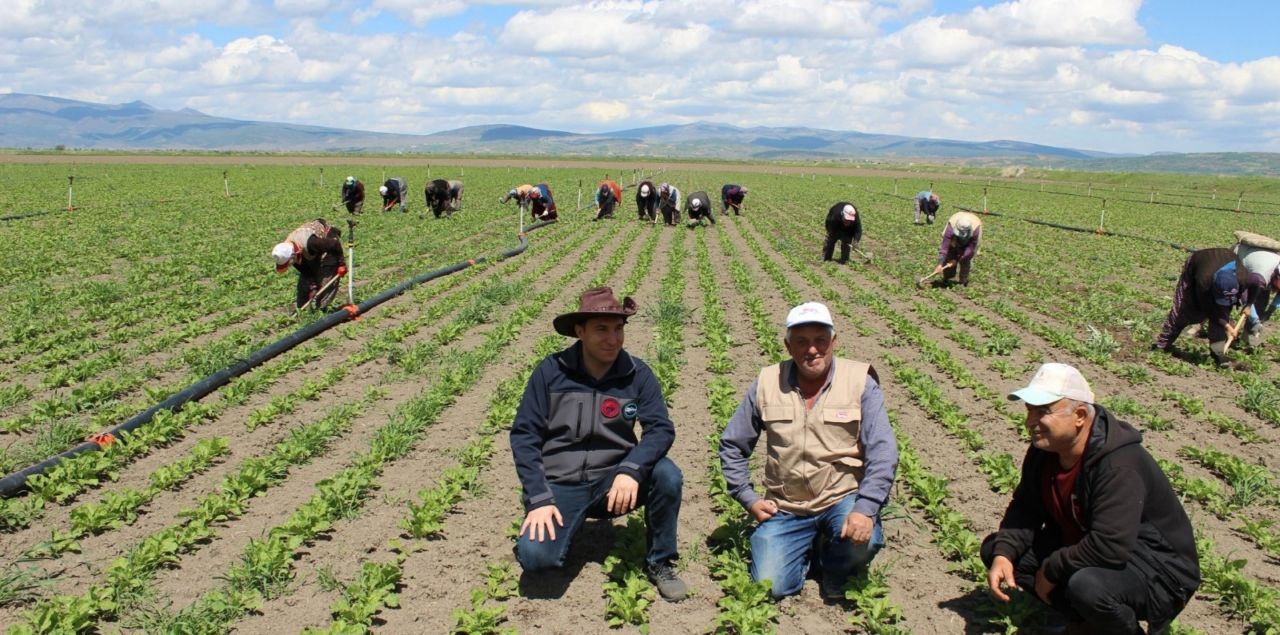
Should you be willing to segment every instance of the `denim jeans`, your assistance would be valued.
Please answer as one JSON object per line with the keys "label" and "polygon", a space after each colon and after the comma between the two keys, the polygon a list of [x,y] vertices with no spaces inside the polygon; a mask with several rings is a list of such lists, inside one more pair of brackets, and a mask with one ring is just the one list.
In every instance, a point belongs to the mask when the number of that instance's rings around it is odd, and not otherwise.
{"label": "denim jeans", "polygon": [[[611,475],[592,482],[580,483],[549,483],[556,506],[563,518],[564,527],[556,527],[556,539],[538,542],[531,539],[528,530],[519,536],[515,555],[525,571],[539,571],[562,567],[565,563],[572,539],[582,526],[586,518],[609,518],[615,516],[606,509],[606,497],[615,477]],[[664,457],[656,464],[649,477],[640,483],[637,506],[644,506],[647,537],[646,563],[652,565],[670,562],[677,557],[677,524],[682,495],[683,477],[678,467],[668,458]]]}
{"label": "denim jeans", "polygon": [[856,544],[839,536],[846,518],[852,511],[857,498],[857,494],[851,494],[831,507],[815,515],[803,516],[780,512],[758,526],[752,536],[752,555],[751,574],[754,581],[772,580],[771,596],[780,598],[798,593],[801,589],[811,561],[811,555],[815,548],[825,586],[841,587],[857,570],[868,565],[884,544],[880,518],[875,516],[871,539],[866,544]]}

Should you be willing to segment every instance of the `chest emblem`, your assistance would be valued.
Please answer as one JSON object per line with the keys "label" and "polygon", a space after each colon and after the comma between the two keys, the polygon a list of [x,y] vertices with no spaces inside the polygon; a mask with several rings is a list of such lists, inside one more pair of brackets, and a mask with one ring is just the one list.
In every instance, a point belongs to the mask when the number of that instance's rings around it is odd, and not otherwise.
{"label": "chest emblem", "polygon": [[636,419],[638,415],[638,404],[635,402],[630,402],[624,407],[622,412],[624,419],[631,421]]}
{"label": "chest emblem", "polygon": [[620,404],[615,398],[607,398],[601,403],[600,412],[602,416],[608,419],[616,418],[620,414],[622,409]]}

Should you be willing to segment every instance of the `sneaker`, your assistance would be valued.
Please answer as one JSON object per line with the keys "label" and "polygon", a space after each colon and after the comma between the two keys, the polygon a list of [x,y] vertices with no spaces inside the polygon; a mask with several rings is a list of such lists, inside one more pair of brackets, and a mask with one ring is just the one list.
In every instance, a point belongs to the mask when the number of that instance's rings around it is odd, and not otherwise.
{"label": "sneaker", "polygon": [[833,583],[829,583],[825,580],[819,581],[819,594],[822,599],[828,601],[844,601],[847,599],[843,589],[843,585],[838,585]]}
{"label": "sneaker", "polygon": [[687,586],[676,574],[674,567],[669,563],[661,563],[659,564],[650,564],[646,566],[647,575],[651,583],[655,585],[660,596],[668,602],[677,602],[683,600],[687,595]]}

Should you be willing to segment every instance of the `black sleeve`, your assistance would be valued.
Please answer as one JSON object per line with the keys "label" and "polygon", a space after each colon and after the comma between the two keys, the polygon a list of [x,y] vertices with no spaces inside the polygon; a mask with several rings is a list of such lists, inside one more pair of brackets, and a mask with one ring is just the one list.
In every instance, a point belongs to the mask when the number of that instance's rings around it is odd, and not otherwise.
{"label": "black sleeve", "polygon": [[860,212],[855,220],[852,231],[853,235],[853,242],[860,243],[862,236],[862,215]]}
{"label": "black sleeve", "polygon": [[339,236],[331,234],[331,237],[323,238],[313,235],[308,240],[307,250],[315,252],[319,252],[335,256],[339,264],[345,264],[341,241]]}

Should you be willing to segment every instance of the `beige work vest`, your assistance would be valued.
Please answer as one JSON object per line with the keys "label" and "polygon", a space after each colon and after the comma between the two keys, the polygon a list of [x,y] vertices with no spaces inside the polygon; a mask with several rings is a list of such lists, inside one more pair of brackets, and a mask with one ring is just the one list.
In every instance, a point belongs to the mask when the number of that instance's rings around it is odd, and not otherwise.
{"label": "beige work vest", "polygon": [[287,236],[286,241],[296,244],[301,250],[304,260],[313,260],[319,255],[308,251],[308,241],[312,235],[327,239],[329,231],[328,226],[318,220],[313,220],[305,223]]}
{"label": "beige work vest", "polygon": [[766,460],[763,481],[766,498],[776,502],[780,510],[799,515],[810,515],[819,513],[857,490],[865,471],[864,450],[860,442],[861,400],[870,368],[869,364],[836,358],[830,387],[820,395],[811,410],[806,410],[803,395],[787,382],[785,374],[790,363],[776,364],[763,369],[759,375],[756,400],[766,434]]}

